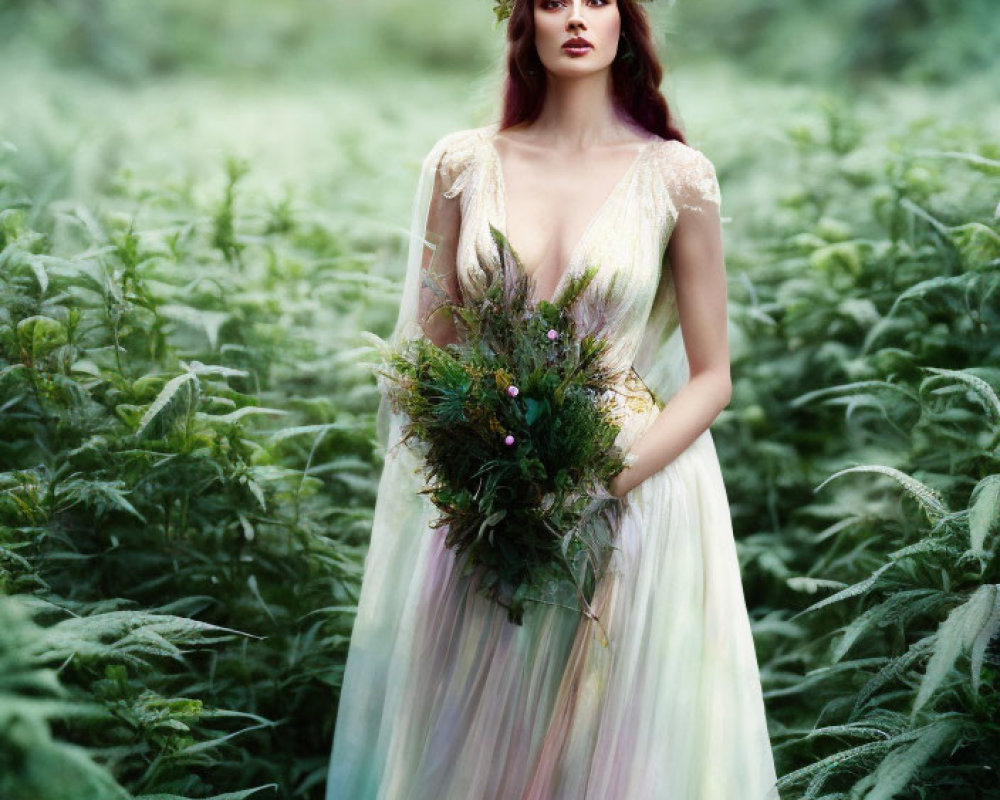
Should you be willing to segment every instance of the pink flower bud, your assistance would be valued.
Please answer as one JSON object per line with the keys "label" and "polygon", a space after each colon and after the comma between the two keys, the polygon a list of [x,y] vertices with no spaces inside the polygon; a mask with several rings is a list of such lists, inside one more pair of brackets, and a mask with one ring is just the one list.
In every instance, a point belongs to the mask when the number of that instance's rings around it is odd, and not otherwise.
{"label": "pink flower bud", "polygon": [[512,397],[516,397],[519,393],[519,388],[515,385],[510,385],[507,390],[508,394]]}
{"label": "pink flower bud", "polygon": [[558,336],[558,332],[554,329],[550,329],[547,333],[547,337],[551,340],[555,340]]}
{"label": "pink flower bud", "polygon": [[514,444],[515,440],[515,436],[508,434],[505,438],[504,440],[505,444],[509,446]]}

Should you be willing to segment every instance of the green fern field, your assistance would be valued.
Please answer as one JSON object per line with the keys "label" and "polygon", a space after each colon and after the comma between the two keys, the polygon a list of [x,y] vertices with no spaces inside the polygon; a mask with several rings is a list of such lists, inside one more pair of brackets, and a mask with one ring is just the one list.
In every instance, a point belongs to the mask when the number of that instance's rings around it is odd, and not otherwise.
{"label": "green fern field", "polygon": [[[0,800],[321,798],[381,467],[375,427],[377,393],[365,331],[385,336],[396,318],[411,200],[421,159],[439,135],[494,118],[503,37],[491,28],[490,3],[400,0],[356,6],[248,0],[242,5],[166,0],[144,6],[109,0],[41,4],[0,0],[0,68],[6,79],[0,113]],[[691,141],[713,160],[722,186],[734,389],[732,401],[712,427],[725,475],[783,800],[1000,800],[1000,137],[998,32],[989,3],[766,3],[755,0],[734,11],[727,3],[651,4],[667,68],[663,87]]]}

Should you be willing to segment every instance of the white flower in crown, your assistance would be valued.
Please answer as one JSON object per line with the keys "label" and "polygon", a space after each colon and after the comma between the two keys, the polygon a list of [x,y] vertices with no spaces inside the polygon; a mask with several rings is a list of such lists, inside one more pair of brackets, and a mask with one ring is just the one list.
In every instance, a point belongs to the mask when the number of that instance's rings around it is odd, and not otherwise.
{"label": "white flower in crown", "polygon": [[[510,16],[514,7],[516,0],[494,0],[494,12],[496,16],[496,25],[502,21]],[[652,0],[636,0],[639,2],[652,2]]]}

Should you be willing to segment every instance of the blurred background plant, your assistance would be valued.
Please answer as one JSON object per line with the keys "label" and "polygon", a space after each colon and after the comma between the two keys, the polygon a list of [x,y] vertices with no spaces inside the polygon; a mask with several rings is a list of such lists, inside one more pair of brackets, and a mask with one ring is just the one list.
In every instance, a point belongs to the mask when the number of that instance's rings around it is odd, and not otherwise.
{"label": "blurred background plant", "polygon": [[[421,157],[443,132],[491,121],[496,115],[504,44],[487,3],[418,0],[197,3],[192,0],[0,0],[0,329],[0,797],[322,797],[340,679],[355,611],[380,462],[374,434],[375,390],[359,331],[386,334],[394,320],[413,188]],[[1000,35],[989,0],[848,0],[838,4],[776,0],[650,5],[666,75],[663,87],[691,142],[714,160],[723,186],[734,383],[734,400],[712,428],[725,470],[784,798],[999,798],[998,680],[1000,465],[1000,234],[998,230]]]}

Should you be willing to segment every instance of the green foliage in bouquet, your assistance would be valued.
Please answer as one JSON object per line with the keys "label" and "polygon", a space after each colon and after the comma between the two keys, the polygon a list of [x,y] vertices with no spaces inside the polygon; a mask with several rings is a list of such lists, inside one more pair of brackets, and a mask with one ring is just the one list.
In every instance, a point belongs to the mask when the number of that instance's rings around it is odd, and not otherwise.
{"label": "green foliage in bouquet", "polygon": [[446,544],[464,559],[464,575],[482,569],[481,593],[507,608],[510,621],[522,625],[526,600],[556,604],[573,595],[586,615],[595,619],[590,603],[612,545],[613,516],[617,503],[607,485],[624,466],[623,454],[615,442],[619,429],[609,401],[617,376],[606,362],[607,341],[594,333],[579,334],[569,310],[595,275],[595,267],[571,279],[557,298],[534,305],[530,298],[531,280],[504,235],[491,225],[491,233],[500,255],[501,270],[485,269],[490,281],[481,295],[462,304],[444,303],[454,317],[459,341],[441,348],[425,337],[412,338],[388,354],[382,374],[391,379],[387,394],[395,409],[407,414],[403,440],[423,457],[429,497],[440,512],[432,527],[448,526]]}

